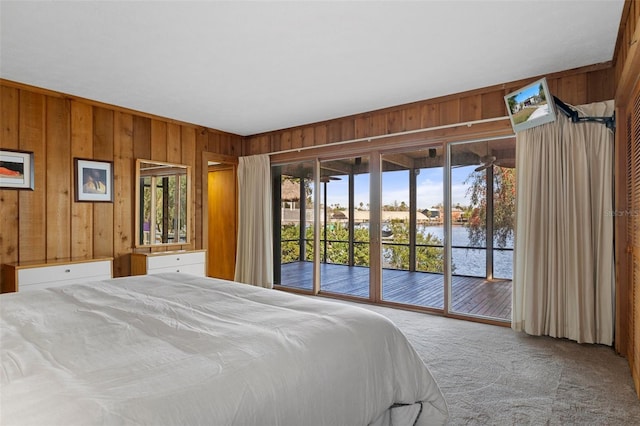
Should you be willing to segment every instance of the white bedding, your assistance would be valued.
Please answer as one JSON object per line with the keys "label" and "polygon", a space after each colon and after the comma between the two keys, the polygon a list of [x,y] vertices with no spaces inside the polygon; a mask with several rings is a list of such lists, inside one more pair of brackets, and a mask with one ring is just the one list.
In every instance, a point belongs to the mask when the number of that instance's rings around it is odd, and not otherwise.
{"label": "white bedding", "polygon": [[[448,407],[431,375],[402,333],[385,317],[364,309],[220,280],[177,274],[166,274],[124,278],[0,296],[0,356],[0,425],[91,425],[95,424],[204,425],[358,425],[410,422],[420,410],[416,425],[445,424]],[[388,410],[395,404],[416,404],[402,409]]]}

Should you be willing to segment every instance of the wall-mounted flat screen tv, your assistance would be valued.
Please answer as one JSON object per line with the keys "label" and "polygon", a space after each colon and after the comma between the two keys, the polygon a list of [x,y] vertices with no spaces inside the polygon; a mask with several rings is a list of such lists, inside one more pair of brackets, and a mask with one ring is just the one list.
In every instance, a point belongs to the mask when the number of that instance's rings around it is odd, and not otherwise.
{"label": "wall-mounted flat screen tv", "polygon": [[515,133],[516,132],[543,124],[555,121],[556,115],[553,97],[549,91],[546,78],[542,78],[514,92],[508,94],[504,97],[513,128]]}

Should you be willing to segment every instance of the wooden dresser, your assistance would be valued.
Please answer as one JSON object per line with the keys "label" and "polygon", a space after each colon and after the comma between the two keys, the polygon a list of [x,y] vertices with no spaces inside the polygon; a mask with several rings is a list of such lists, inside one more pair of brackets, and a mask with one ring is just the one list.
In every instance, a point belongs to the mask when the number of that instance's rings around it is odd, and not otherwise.
{"label": "wooden dresser", "polygon": [[175,251],[144,253],[132,253],[131,258],[131,271],[132,275],[142,275],[169,272],[180,272],[200,276],[206,276],[206,250],[194,250],[192,251]]}
{"label": "wooden dresser", "polygon": [[2,293],[21,291],[29,291],[43,288],[54,287],[70,284],[109,279],[113,278],[113,258],[71,258],[45,261],[20,262],[2,265]]}

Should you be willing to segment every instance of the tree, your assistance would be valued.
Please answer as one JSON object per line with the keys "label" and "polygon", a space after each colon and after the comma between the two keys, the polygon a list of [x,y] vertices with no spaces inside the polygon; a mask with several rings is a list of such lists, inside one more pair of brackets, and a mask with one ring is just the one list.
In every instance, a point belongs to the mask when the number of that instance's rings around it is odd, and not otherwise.
{"label": "tree", "polygon": [[546,101],[546,95],[542,84],[540,84],[539,87],[539,96],[541,100],[542,101]]}
{"label": "tree", "polygon": [[[409,270],[409,231],[406,221],[396,220],[391,222],[392,236],[388,243],[383,246],[384,267]],[[444,254],[443,243],[440,239],[429,233],[418,232],[416,237],[417,241],[416,262],[416,271],[444,273]],[[327,259],[322,258],[324,251],[321,245],[321,261],[327,263],[347,265],[349,260],[348,243],[348,229],[344,224],[336,223],[326,229],[327,233],[325,239],[324,228],[321,229],[320,240],[327,243]],[[299,225],[284,225],[281,229],[281,263],[287,263],[302,260],[300,256],[299,239]],[[370,266],[369,230],[365,228],[356,228],[354,238],[354,266]],[[313,230],[310,226],[306,231],[306,256],[304,260],[313,261]]]}
{"label": "tree", "polygon": [[[493,166],[494,176],[493,189],[494,193],[493,200],[493,221],[494,237],[498,247],[506,247],[508,240],[514,236],[516,186],[514,169]],[[467,193],[470,197],[471,213],[468,226],[469,239],[472,246],[484,246],[486,235],[486,171],[471,172],[464,184],[470,183]]]}

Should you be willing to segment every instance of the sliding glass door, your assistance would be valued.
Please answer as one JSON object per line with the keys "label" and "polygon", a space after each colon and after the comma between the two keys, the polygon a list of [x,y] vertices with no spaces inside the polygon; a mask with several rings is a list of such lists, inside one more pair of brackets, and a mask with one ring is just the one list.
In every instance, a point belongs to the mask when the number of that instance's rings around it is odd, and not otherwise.
{"label": "sliding glass door", "polygon": [[397,303],[440,309],[444,307],[444,229],[443,178],[444,154],[442,146],[422,150],[390,153],[381,155],[382,167],[382,209],[381,213],[382,285],[382,300]]}
{"label": "sliding glass door", "polygon": [[287,287],[311,291],[313,287],[314,233],[314,199],[315,195],[314,170],[315,162],[311,161],[276,166],[272,167],[273,184],[274,250],[274,284]]}
{"label": "sliding glass door", "polygon": [[451,237],[451,293],[449,311],[456,314],[469,315],[498,320],[511,320],[511,297],[515,211],[515,139],[509,138],[496,140],[456,144],[450,146],[450,219],[449,233]]}
{"label": "sliding glass door", "polygon": [[368,156],[326,160],[320,162],[320,238],[320,291],[324,292],[356,297],[369,298],[370,290],[370,228],[369,207],[370,203],[369,190],[370,185],[369,160]]}
{"label": "sliding glass door", "polygon": [[510,317],[515,195],[515,139],[506,138],[487,141],[434,145],[416,148],[310,161],[274,166],[274,253],[277,253],[275,282],[283,287],[420,308],[452,314],[508,321]]}

